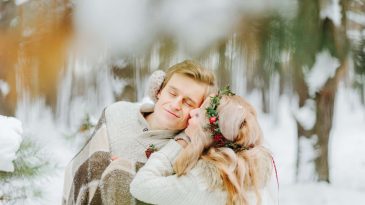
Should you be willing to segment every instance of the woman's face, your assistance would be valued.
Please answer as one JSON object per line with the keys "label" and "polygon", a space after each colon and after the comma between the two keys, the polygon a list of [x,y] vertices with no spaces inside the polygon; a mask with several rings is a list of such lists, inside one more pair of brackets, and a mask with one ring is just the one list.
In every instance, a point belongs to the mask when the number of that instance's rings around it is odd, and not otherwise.
{"label": "woman's face", "polygon": [[188,121],[188,125],[186,129],[185,128],[185,133],[189,136],[191,137],[194,136],[195,132],[197,132],[202,125],[203,118],[205,117],[204,108],[197,108],[192,110],[191,110],[189,114],[190,114],[190,118]]}
{"label": "woman's face", "polygon": [[190,111],[189,114],[190,119],[188,121],[188,125],[186,129],[185,128],[185,133],[190,137],[194,137],[196,132],[197,132],[202,129],[204,125],[205,126],[208,121],[206,117],[206,108],[209,106],[210,102],[210,97],[209,97],[205,99],[205,100],[200,107],[201,108],[196,108]]}

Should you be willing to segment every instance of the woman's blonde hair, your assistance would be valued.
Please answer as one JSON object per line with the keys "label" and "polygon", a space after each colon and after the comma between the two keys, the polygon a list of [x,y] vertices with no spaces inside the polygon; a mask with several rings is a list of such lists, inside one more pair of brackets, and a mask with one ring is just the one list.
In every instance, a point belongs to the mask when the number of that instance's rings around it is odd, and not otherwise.
{"label": "woman's blonde hair", "polygon": [[[227,204],[241,204],[245,205],[249,203],[247,193],[251,190],[256,196],[256,200],[257,204],[261,204],[261,197],[259,189],[265,186],[271,175],[272,169],[272,160],[270,152],[262,145],[263,141],[263,137],[261,129],[258,123],[255,110],[252,105],[241,97],[237,96],[223,96],[217,109],[219,117],[219,126],[224,137],[238,144],[248,147],[253,144],[255,146],[248,150],[243,150],[236,153],[232,149],[225,147],[221,147],[217,148],[212,146],[213,140],[210,133],[204,128],[208,122],[207,119],[202,120],[197,136],[192,137],[192,141],[179,155],[174,165],[174,169],[177,175],[180,176],[185,174],[194,167],[199,159],[205,160],[213,164],[218,170],[223,182],[224,187],[228,194],[227,199]],[[209,100],[208,98],[201,108],[202,110]]]}

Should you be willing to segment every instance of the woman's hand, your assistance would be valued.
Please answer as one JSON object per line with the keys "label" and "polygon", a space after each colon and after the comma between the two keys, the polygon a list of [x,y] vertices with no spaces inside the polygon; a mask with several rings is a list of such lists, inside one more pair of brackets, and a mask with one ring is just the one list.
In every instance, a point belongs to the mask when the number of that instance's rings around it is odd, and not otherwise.
{"label": "woman's hand", "polygon": [[174,140],[184,148],[188,145],[188,144],[185,140],[181,138],[178,138]]}
{"label": "woman's hand", "polygon": [[181,134],[175,137],[175,141],[179,144],[184,148],[190,143],[191,143],[191,140],[189,136],[184,133],[185,134]]}

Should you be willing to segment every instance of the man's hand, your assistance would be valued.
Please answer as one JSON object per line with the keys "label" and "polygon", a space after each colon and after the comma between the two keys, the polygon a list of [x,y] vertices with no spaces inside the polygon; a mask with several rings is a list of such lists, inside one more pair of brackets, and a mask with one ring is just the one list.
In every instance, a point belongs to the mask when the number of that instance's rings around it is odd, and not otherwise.
{"label": "man's hand", "polygon": [[111,156],[111,160],[114,161],[118,159],[118,157],[114,155],[115,156]]}

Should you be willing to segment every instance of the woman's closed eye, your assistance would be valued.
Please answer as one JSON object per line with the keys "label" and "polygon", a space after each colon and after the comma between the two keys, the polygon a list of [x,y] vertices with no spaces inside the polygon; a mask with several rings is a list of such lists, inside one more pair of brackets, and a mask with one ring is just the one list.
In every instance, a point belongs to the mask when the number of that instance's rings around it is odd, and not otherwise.
{"label": "woman's closed eye", "polygon": [[176,96],[177,94],[175,92],[171,91],[168,93],[172,96]]}

